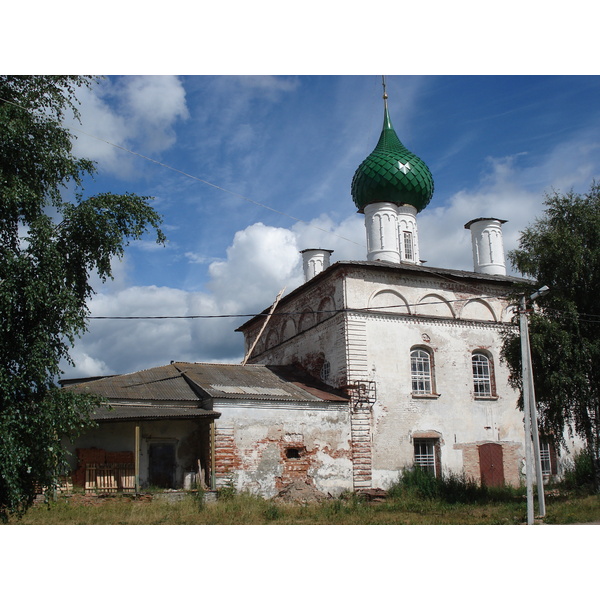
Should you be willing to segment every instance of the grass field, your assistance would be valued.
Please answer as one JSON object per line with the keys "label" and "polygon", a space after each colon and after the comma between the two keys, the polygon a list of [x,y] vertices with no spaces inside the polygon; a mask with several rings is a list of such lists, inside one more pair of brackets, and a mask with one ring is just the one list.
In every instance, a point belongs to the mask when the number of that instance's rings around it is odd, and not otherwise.
{"label": "grass field", "polygon": [[[237,494],[219,498],[217,502],[204,502],[194,494],[188,494],[180,501],[167,501],[148,495],[137,498],[129,497],[93,498],[77,494],[59,499],[49,504],[38,504],[31,508],[22,519],[12,519],[9,524],[36,525],[283,525],[423,525],[427,524],[440,525],[450,524],[459,525],[517,525],[526,523],[526,502],[523,496],[517,493],[510,500],[462,503],[423,498],[411,491],[379,502],[368,502],[352,495],[342,499],[332,499],[312,504],[288,504],[244,494]],[[539,523],[554,524],[586,523],[600,520],[600,497],[596,495],[563,494],[551,496],[546,500],[547,516]]]}

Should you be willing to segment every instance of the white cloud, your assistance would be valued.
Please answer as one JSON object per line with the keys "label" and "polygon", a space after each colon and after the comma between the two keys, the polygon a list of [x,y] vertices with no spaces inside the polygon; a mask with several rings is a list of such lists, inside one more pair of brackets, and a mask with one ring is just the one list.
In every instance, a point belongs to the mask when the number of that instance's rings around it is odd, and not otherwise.
{"label": "white cloud", "polygon": [[289,229],[270,227],[260,223],[256,223],[236,233],[232,244],[227,250],[227,260],[213,262],[209,267],[210,280],[209,287],[221,304],[230,307],[233,311],[244,306],[251,306],[262,309],[273,301],[274,288],[295,287],[301,283],[299,251],[294,233]]}
{"label": "white cloud", "polygon": [[[271,305],[280,289],[290,292],[303,282],[300,250],[309,247],[332,247],[332,236],[325,231],[334,232],[335,248],[341,252],[336,259],[364,259],[364,253],[361,247],[341,238],[356,239],[357,233],[364,234],[362,220],[354,215],[338,224],[325,214],[309,224],[299,223],[292,229],[278,228],[256,223],[236,233],[224,259],[209,264],[209,293],[195,292],[166,287],[120,285],[119,277],[126,278],[126,267],[116,271],[116,280],[109,286],[103,286],[90,303],[92,316],[201,316],[255,314]],[[243,318],[91,320],[88,333],[77,343],[73,356],[78,366],[74,369],[66,368],[66,377],[128,372],[167,363],[172,360],[240,362],[243,357],[243,336],[233,330],[248,318]],[[192,252],[188,258],[196,258]]]}
{"label": "white cloud", "polygon": [[[192,262],[208,264],[209,281],[204,292],[154,286],[132,287],[127,284],[127,262],[117,264],[115,283],[102,288],[91,304],[92,314],[107,316],[184,316],[254,314],[268,307],[284,286],[288,293],[303,282],[300,250],[312,247],[334,249],[333,260],[366,260],[365,235],[363,217],[354,213],[340,221],[325,213],[307,223],[299,222],[288,229],[255,223],[234,234],[224,260],[212,260],[190,250],[185,256]],[[496,217],[509,221],[503,226],[506,251],[517,247],[519,233],[543,211],[544,192],[554,187],[566,192],[571,187],[584,192],[596,171],[594,158],[599,146],[590,140],[572,140],[561,145],[536,164],[531,164],[529,156],[524,154],[500,158],[490,158],[477,186],[459,191],[440,206],[431,206],[418,216],[421,256],[431,266],[472,270],[470,234],[464,227],[465,222],[481,216]],[[66,372],[69,377],[97,374],[128,372],[167,363],[171,360],[238,362],[243,358],[243,337],[233,330],[247,318],[126,320],[93,320],[90,325],[90,332],[78,342],[73,355],[79,366]]]}
{"label": "white cloud", "polygon": [[68,124],[77,136],[73,148],[75,154],[97,162],[102,171],[127,176],[130,172],[135,157],[125,153],[115,145],[139,152],[155,153],[170,148],[175,142],[174,125],[178,119],[185,119],[189,116],[186,104],[184,87],[179,78],[174,76],[136,76],[113,80],[105,80],[91,88],[80,88],[77,95],[80,100],[81,124],[71,120]]}
{"label": "white cloud", "polygon": [[121,97],[123,109],[127,116],[128,125],[149,151],[159,151],[171,147],[175,140],[175,134],[172,127],[176,120],[180,118],[185,119],[189,117],[185,99],[185,90],[179,78],[172,76],[136,76],[121,79],[123,93]]}
{"label": "white cloud", "polygon": [[366,249],[364,217],[355,213],[338,223],[333,220],[329,215],[323,214],[307,223],[296,223],[292,229],[297,237],[297,245],[299,249],[318,248],[334,250],[332,261],[349,260],[366,260]]}

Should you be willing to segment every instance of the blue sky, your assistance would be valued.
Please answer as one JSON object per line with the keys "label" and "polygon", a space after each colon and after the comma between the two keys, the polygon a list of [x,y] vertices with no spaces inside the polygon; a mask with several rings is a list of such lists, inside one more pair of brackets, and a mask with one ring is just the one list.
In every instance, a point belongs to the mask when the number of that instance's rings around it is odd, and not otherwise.
{"label": "blue sky", "polygon": [[[122,262],[115,262],[115,280],[105,285],[95,282],[97,294],[91,304],[92,316],[170,316],[250,314],[266,309],[284,286],[288,292],[302,282],[300,249],[317,246],[334,249],[333,260],[366,259],[364,225],[351,200],[350,185],[354,171],[377,143],[383,120],[381,76],[169,76],[110,76],[90,92],[81,93],[82,125],[74,125],[77,152],[97,161],[98,173],[85,191],[133,192],[153,197],[152,203],[163,216],[168,245],[160,247],[150,239],[130,245]],[[506,251],[516,246],[519,232],[541,212],[544,194],[552,189],[585,191],[600,172],[600,76],[386,76],[392,122],[402,142],[429,165],[436,185],[432,203],[419,215],[420,256],[432,266],[472,269],[470,242],[464,223],[481,215],[507,219],[504,229]],[[76,368],[65,367],[65,377],[127,372],[179,360],[238,362],[243,358],[243,338],[233,330],[246,319],[223,318],[206,320],[91,320],[90,330],[73,349]]]}
{"label": "blue sky", "polygon": [[[405,73],[411,77],[387,76],[391,118],[401,140],[431,167],[436,187],[432,203],[419,217],[420,251],[430,265],[471,268],[470,242],[463,223],[484,213],[506,219],[505,246],[514,248],[519,232],[542,211],[543,194],[552,187],[585,191],[600,169],[600,79],[597,64],[597,11],[589,1],[574,0],[567,5],[506,0],[501,7],[471,0],[413,3],[374,1],[367,5],[306,0],[301,6],[273,1],[212,3],[172,2],[167,6],[107,0],[100,6],[61,0],[50,4],[13,3],[2,10],[6,25],[0,43],[6,73],[116,73],[128,76],[111,78],[82,98],[84,123],[77,128],[228,190],[224,192],[80,133],[77,150],[98,162],[99,174],[87,191],[130,191],[155,197],[155,207],[165,216],[166,249],[145,242],[128,247],[124,262],[115,263],[115,281],[101,286],[91,306],[93,315],[171,315],[252,313],[266,308],[284,285],[290,290],[302,281],[298,250],[320,244],[334,249],[333,259],[365,258],[364,228],[349,197],[352,173],[376,144],[382,122],[380,73]],[[233,332],[240,320],[94,321],[72,352],[78,367],[65,367],[65,377],[122,373],[179,360],[239,361],[243,352],[242,335]],[[236,566],[246,592],[263,566],[267,543]],[[331,591],[355,593],[360,580],[333,578]],[[396,573],[397,551],[379,570],[380,588],[386,585],[384,573]],[[452,587],[459,565],[446,560],[438,566]],[[138,78],[137,74],[201,73],[215,76]],[[238,194],[304,221],[296,221],[233,195]],[[366,77],[303,77],[313,74],[372,74]],[[212,547],[231,541],[216,533],[211,540]],[[506,551],[514,545],[515,530],[507,530]],[[441,74],[493,74],[487,77],[431,76]],[[541,77],[496,77],[514,73],[537,74]],[[263,74],[258,78],[218,77],[223,75]],[[35,566],[55,566],[48,555]],[[271,564],[287,554],[268,554]],[[582,77],[553,77],[558,73],[586,75]],[[369,592],[373,581],[364,580],[364,591]],[[307,551],[315,545],[311,529]],[[297,74],[274,78],[264,74]],[[153,593],[160,583],[152,578]]]}

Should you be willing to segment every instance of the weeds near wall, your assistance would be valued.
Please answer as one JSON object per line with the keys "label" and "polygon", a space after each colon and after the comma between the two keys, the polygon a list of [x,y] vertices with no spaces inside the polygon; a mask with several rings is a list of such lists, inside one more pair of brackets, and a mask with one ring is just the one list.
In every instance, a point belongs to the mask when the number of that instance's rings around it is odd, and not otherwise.
{"label": "weeds near wall", "polygon": [[594,470],[592,458],[588,451],[581,451],[575,455],[572,461],[568,465],[563,474],[562,480],[559,485],[560,489],[571,490],[575,490],[585,494],[594,492]]}
{"label": "weeds near wall", "polygon": [[438,500],[451,504],[478,504],[492,502],[509,502],[518,498],[522,495],[521,491],[507,486],[496,488],[488,488],[465,476],[452,473],[437,477],[428,471],[417,467],[404,469],[397,483],[388,490],[388,495],[393,498],[398,498],[412,494],[427,500]]}

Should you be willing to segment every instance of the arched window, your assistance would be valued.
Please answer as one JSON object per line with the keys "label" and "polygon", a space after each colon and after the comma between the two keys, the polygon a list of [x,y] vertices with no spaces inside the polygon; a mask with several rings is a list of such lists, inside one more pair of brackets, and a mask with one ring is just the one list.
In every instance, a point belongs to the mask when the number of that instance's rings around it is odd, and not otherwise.
{"label": "arched window", "polygon": [[432,355],[429,350],[421,347],[411,349],[411,369],[412,395],[432,395],[435,393],[434,384]]}
{"label": "arched window", "polygon": [[481,351],[475,351],[472,355],[472,364],[474,391],[475,398],[491,398],[495,397],[495,388],[493,374],[493,365],[489,356]]}

